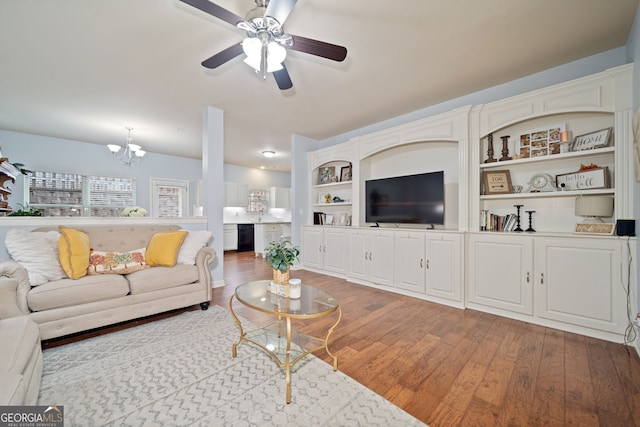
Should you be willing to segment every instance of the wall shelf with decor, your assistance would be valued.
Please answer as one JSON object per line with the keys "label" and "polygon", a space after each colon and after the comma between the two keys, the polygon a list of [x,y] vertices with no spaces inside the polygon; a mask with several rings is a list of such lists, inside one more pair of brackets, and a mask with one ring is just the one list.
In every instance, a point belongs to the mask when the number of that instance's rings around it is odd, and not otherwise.
{"label": "wall shelf with decor", "polygon": [[310,182],[310,197],[309,204],[311,208],[310,213],[309,224],[320,225],[319,218],[328,218],[332,221],[328,225],[351,225],[352,209],[353,202],[352,177],[353,173],[352,158],[352,147],[348,144],[341,144],[327,149],[319,150],[309,153],[308,158],[309,169],[311,173]]}
{"label": "wall shelf with decor", "polygon": [[[484,211],[497,215],[508,215],[516,212],[516,205],[521,205],[523,223],[527,218],[526,211],[531,211],[536,231],[572,233],[575,225],[586,219],[575,214],[575,201],[584,196],[604,195],[614,197],[614,215],[602,219],[606,222],[615,222],[615,218],[628,217],[632,211],[629,200],[633,156],[624,142],[629,136],[628,126],[631,114],[625,110],[628,99],[616,99],[616,79],[628,79],[628,71],[604,73],[484,105],[478,109],[477,149],[471,151],[471,166],[476,165],[476,172],[472,174],[471,188],[476,188],[477,196],[471,195],[470,230],[480,230]],[[496,179],[494,187],[488,186]]]}

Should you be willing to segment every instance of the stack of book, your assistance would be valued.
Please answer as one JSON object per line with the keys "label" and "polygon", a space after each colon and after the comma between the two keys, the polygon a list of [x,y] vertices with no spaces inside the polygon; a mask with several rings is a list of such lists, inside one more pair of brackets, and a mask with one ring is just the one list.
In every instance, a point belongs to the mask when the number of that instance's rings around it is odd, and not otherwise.
{"label": "stack of book", "polygon": [[505,215],[499,215],[490,213],[485,216],[486,220],[486,224],[480,224],[481,230],[486,231],[506,232],[510,232],[514,230],[517,226],[517,214],[512,213]]}

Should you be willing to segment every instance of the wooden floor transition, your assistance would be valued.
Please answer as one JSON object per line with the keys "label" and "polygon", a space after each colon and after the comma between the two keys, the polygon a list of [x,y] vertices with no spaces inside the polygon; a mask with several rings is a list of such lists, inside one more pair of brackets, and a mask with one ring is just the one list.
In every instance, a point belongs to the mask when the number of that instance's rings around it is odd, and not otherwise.
{"label": "wooden floor transition", "polygon": [[[297,269],[290,275],[332,293],[341,303],[343,316],[330,341],[330,348],[338,357],[340,370],[432,427],[445,426],[640,426],[640,360],[634,349],[618,344],[573,334],[471,310],[461,310],[351,283],[344,280]],[[224,275],[226,287],[214,289],[212,303],[226,307],[236,286],[248,281],[270,278],[270,269],[263,260],[252,252],[232,252],[224,254]],[[173,315],[184,310],[42,343],[44,349]],[[295,325],[304,332],[315,334],[327,328],[331,319],[320,319]],[[256,314],[238,307],[239,315],[250,317]],[[318,353],[319,357],[329,362],[328,354]],[[295,374],[293,378],[293,397],[295,401]]]}

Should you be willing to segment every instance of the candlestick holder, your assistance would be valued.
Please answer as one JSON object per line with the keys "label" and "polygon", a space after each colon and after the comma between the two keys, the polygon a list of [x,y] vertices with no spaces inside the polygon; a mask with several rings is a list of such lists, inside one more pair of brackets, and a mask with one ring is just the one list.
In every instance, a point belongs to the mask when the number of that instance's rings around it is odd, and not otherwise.
{"label": "candlestick holder", "polygon": [[502,142],[502,157],[498,160],[503,161],[512,160],[512,157],[509,156],[508,141],[510,137],[510,135],[505,135],[507,136],[501,136]]}
{"label": "candlestick holder", "polygon": [[493,135],[491,132],[488,136],[488,147],[487,154],[488,158],[484,161],[484,163],[488,163],[497,162],[497,159],[494,158],[493,139]]}
{"label": "candlestick holder", "polygon": [[528,219],[529,225],[527,229],[524,231],[529,232],[535,232],[535,229],[533,229],[532,224],[532,214],[536,212],[537,211],[526,211],[526,212],[528,215]]}
{"label": "candlestick holder", "polygon": [[525,205],[514,205],[514,208],[515,206],[517,210],[516,219],[516,228],[512,231],[517,232],[521,232],[525,231],[521,228],[521,218],[520,209]]}

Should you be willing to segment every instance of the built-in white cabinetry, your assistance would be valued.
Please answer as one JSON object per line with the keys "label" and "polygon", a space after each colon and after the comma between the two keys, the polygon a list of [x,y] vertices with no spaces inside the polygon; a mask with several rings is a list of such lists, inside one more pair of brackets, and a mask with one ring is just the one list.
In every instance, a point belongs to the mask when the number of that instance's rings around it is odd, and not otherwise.
{"label": "built-in white cabinetry", "polygon": [[418,231],[405,231],[394,231],[394,287],[420,293],[425,293],[425,270],[427,262],[425,252],[425,233]]}
{"label": "built-in white cabinetry", "polygon": [[463,308],[464,248],[463,233],[447,232],[425,232],[425,282],[426,288],[425,292],[431,301],[436,301]]}
{"label": "built-in white cabinetry", "polygon": [[270,187],[270,197],[269,206],[270,208],[285,209],[291,209],[290,196],[291,189],[282,187]]}
{"label": "built-in white cabinetry", "polygon": [[350,235],[350,269],[349,276],[353,279],[357,279],[373,284],[389,286],[393,286],[394,258],[394,236],[392,231],[383,229],[352,229]]}
{"label": "built-in white cabinetry", "polygon": [[247,208],[249,199],[248,198],[248,185],[246,184],[230,182],[225,182],[225,190],[224,207],[242,207]]}
{"label": "built-in white cabinetry", "polygon": [[223,239],[223,250],[237,250],[238,244],[238,233],[236,224],[224,224],[223,231],[224,234]]}
{"label": "built-in white cabinetry", "polygon": [[533,237],[526,235],[511,235],[492,233],[470,234],[467,240],[467,268],[468,299],[470,304],[479,304],[482,308],[491,307],[522,314],[533,315]]}
{"label": "built-in white cabinetry", "polygon": [[354,148],[352,144],[346,143],[308,153],[308,168],[311,173],[310,184],[310,200],[309,223],[345,226],[350,226],[352,222],[353,191],[352,186],[353,172],[352,161],[354,157]]}
{"label": "built-in white cabinetry", "polygon": [[326,227],[310,226],[303,228],[302,262],[304,267],[317,271],[328,272],[343,278],[348,272],[349,249],[349,235],[350,229],[346,227]]}
{"label": "built-in white cabinetry", "polygon": [[538,316],[542,318],[620,334],[626,326],[625,316],[626,312],[626,289],[628,285],[627,271],[628,260],[625,239],[597,238],[579,238],[569,239],[547,237],[536,240],[535,246],[536,274],[534,283]]}
{"label": "built-in white cabinetry", "polygon": [[[634,217],[634,149],[632,129],[632,63],[582,78],[483,105],[466,106],[450,112],[355,137],[348,142],[308,153],[310,202],[308,224],[313,224],[315,212],[322,212],[336,219],[339,212],[349,211],[352,217],[347,247],[347,280],[449,305],[472,308],[533,323],[619,342],[623,342],[628,313],[638,313],[635,256],[637,240],[610,235],[588,235],[575,233],[575,225],[586,220],[575,213],[576,200],[596,195],[614,199],[614,212],[605,222]],[[445,224],[442,229],[428,230],[384,224],[379,228],[367,227],[365,187],[366,180],[427,172],[437,169],[445,170]],[[318,253],[326,238],[322,226],[305,228],[304,252],[314,250],[316,254],[303,254],[306,266],[331,275],[323,252]],[[484,213],[505,217],[516,212],[520,206],[520,227],[527,230],[531,213],[533,232],[482,232]],[[580,176],[565,177],[591,165],[605,171],[606,183],[596,185]],[[342,182],[335,177],[345,164],[351,166],[352,182]],[[611,138],[605,141],[584,136],[607,129]],[[579,183],[574,186],[560,186],[557,178]],[[536,187],[548,175],[550,183]],[[489,189],[489,182],[500,184]],[[569,141],[560,145],[565,135]]]}
{"label": "built-in white cabinetry", "polygon": [[527,235],[504,233],[470,233],[467,239],[467,261],[468,307],[507,316],[511,314],[518,319],[607,339],[620,339],[626,327],[627,290],[631,279],[627,276],[629,263],[634,251],[627,243],[625,238],[577,236]]}

